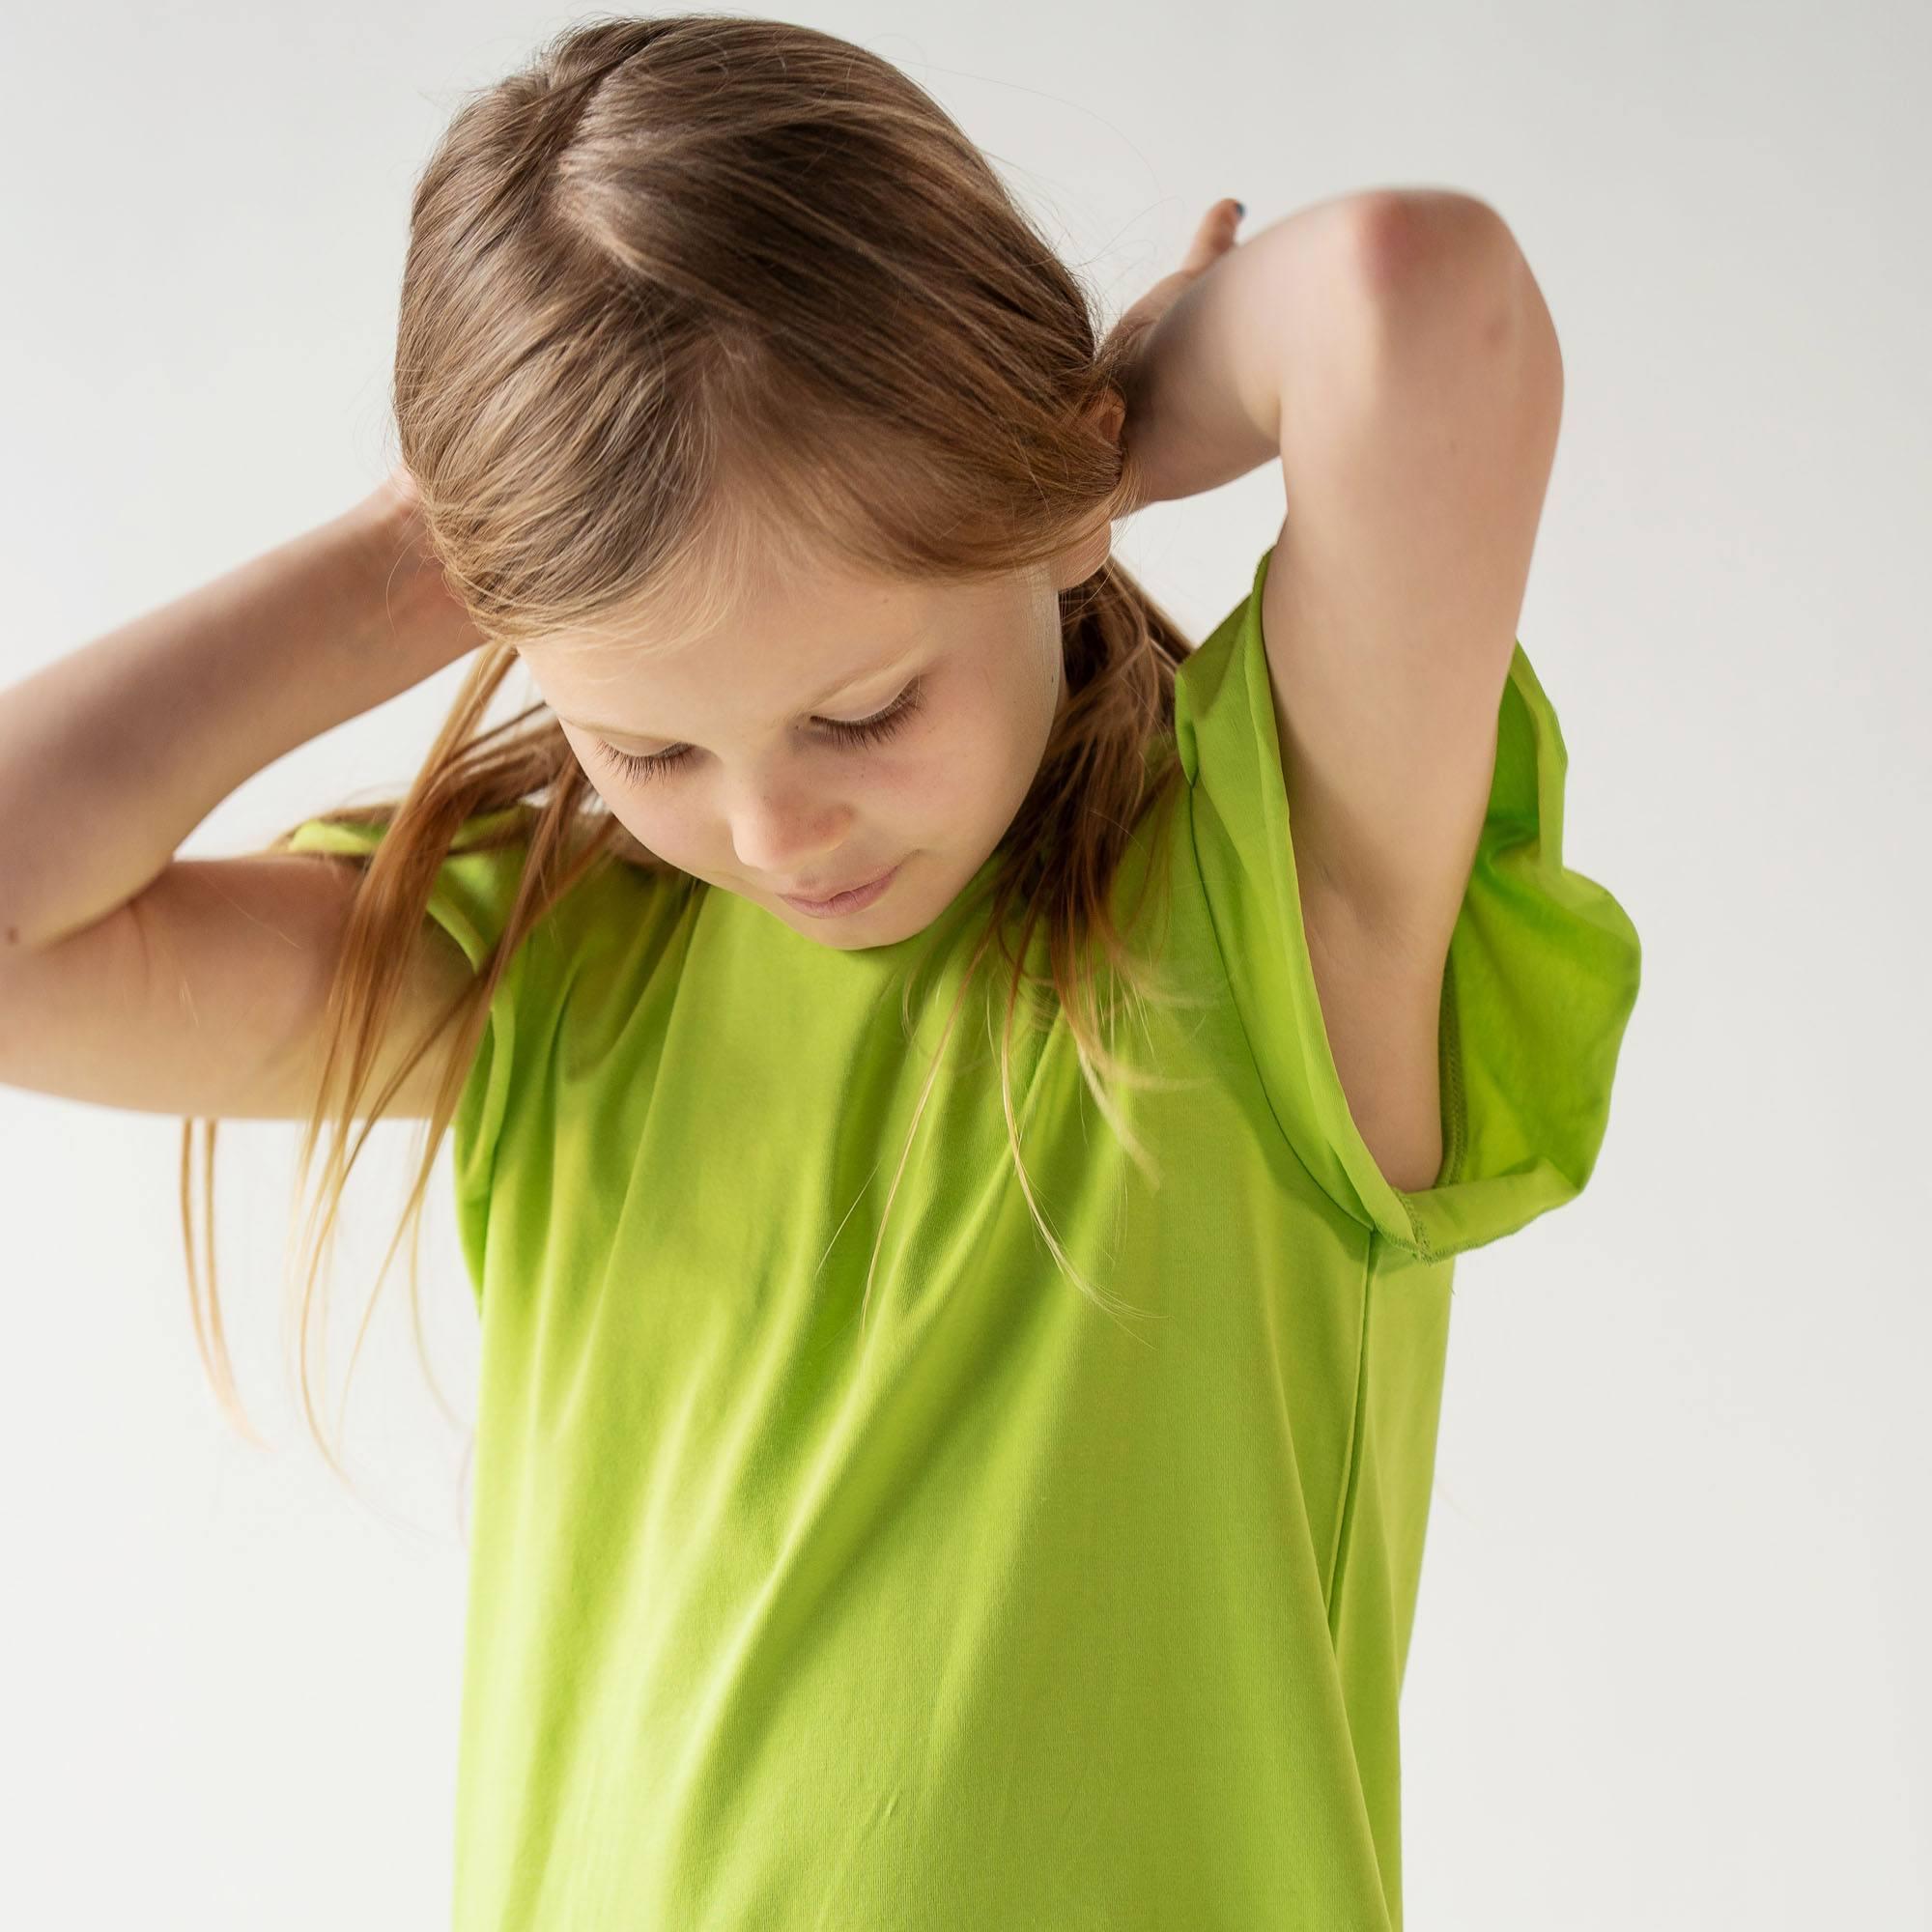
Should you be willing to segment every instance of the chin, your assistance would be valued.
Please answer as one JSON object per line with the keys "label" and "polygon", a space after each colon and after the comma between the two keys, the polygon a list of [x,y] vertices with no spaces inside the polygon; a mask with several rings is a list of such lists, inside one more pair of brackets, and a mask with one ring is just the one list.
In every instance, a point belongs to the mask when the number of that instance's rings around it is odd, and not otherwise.
{"label": "chin", "polygon": [[861,951],[895,943],[914,935],[929,923],[923,915],[909,914],[901,907],[889,912],[882,904],[871,919],[865,912],[837,922],[813,920],[789,908],[784,909],[794,923],[794,929],[833,951]]}

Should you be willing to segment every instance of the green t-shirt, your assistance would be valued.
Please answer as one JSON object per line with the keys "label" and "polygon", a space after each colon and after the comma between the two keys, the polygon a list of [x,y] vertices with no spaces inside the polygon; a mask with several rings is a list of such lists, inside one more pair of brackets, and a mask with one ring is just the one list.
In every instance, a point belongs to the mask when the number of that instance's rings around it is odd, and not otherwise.
{"label": "green t-shirt", "polygon": [[[1179,670],[1176,733],[1186,783],[1162,838],[1138,834],[1116,896],[1151,882],[1149,956],[1190,1004],[1124,1009],[1109,1046],[1164,1085],[1112,1090],[1154,1174],[1147,1176],[1093,1103],[1065,1025],[1014,1027],[1011,1098],[1037,1204],[1083,1276],[1131,1312],[1110,1317],[1057,1271],[1012,1174],[994,1050],[1007,989],[1003,963],[957,1020],[894,1201],[863,1329],[859,1302],[881,1213],[983,904],[992,858],[949,909],[902,1026],[905,973],[932,934],[856,952],[826,948],[751,900],[609,860],[574,888],[517,951],[452,1129],[459,1223],[482,1325],[454,1884],[456,1932],[940,1932],[1401,1927],[1399,1707],[1431,1493],[1454,1257],[1574,1198],[1592,1172],[1639,974],[1638,936],[1617,900],[1560,858],[1565,752],[1554,713],[1519,644],[1502,699],[1490,810],[1453,939],[1443,1005],[1444,1171],[1427,1191],[1388,1186],[1352,1123],[1324,1034],[1303,932],[1259,611],[1268,551],[1242,601]],[[475,963],[500,928],[522,862],[516,849],[448,859],[431,911]],[[295,849],[365,852],[379,834],[309,823]]]}

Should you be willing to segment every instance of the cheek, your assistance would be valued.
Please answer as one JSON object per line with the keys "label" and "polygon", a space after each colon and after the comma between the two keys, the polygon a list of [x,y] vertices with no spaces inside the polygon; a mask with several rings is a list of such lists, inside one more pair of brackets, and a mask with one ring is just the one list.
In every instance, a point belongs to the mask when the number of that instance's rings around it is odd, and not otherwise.
{"label": "cheek", "polygon": [[639,843],[675,865],[695,855],[703,842],[703,831],[689,812],[678,809],[675,784],[662,780],[634,784],[611,769],[587,749],[579,757],[593,788],[618,822]]}
{"label": "cheek", "polygon": [[672,863],[700,870],[706,862],[705,855],[723,834],[707,830],[705,823],[668,806],[663,800],[652,802],[613,785],[606,799],[612,812],[639,842]]}
{"label": "cheek", "polygon": [[690,844],[689,834],[679,832],[680,815],[674,807],[675,783],[668,780],[631,781],[599,755],[590,742],[566,730],[564,734],[592,788],[627,831],[643,845],[669,858],[674,848]]}
{"label": "cheek", "polygon": [[976,825],[1009,789],[1027,750],[1016,722],[994,710],[949,720],[949,729],[938,731],[891,775],[887,793],[900,819],[943,830]]}
{"label": "cheek", "polygon": [[1009,666],[1004,673],[968,681],[963,698],[948,711],[944,730],[936,730],[930,745],[921,747],[921,774],[932,799],[945,798],[944,809],[982,817],[990,807],[1028,787],[1037,772],[1051,725],[1050,702],[1044,701],[1036,681],[1016,666]]}

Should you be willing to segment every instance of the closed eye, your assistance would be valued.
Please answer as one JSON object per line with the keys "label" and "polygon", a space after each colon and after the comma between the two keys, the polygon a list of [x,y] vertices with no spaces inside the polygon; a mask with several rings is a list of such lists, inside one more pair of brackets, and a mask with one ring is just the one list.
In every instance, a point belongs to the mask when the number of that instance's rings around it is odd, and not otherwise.
{"label": "closed eye", "polygon": [[[824,728],[838,742],[852,746],[877,742],[893,734],[922,707],[923,675],[914,678],[903,693],[883,711],[867,719],[856,721],[823,721]],[[631,781],[639,782],[664,775],[686,761],[692,750],[688,746],[654,754],[626,753],[599,739],[592,742],[600,758]]]}

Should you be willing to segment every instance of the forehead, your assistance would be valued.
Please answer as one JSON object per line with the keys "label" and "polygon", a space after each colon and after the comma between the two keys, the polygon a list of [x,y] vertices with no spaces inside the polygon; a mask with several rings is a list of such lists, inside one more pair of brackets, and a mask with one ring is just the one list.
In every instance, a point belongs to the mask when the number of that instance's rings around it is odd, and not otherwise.
{"label": "forehead", "polygon": [[617,618],[582,633],[555,634],[520,647],[547,703],[566,721],[603,735],[645,741],[719,744],[782,730],[830,703],[881,704],[895,694],[882,686],[907,674],[934,649],[999,631],[1013,610],[1013,583],[885,581],[821,570],[744,588],[724,616],[696,631],[675,635]]}

